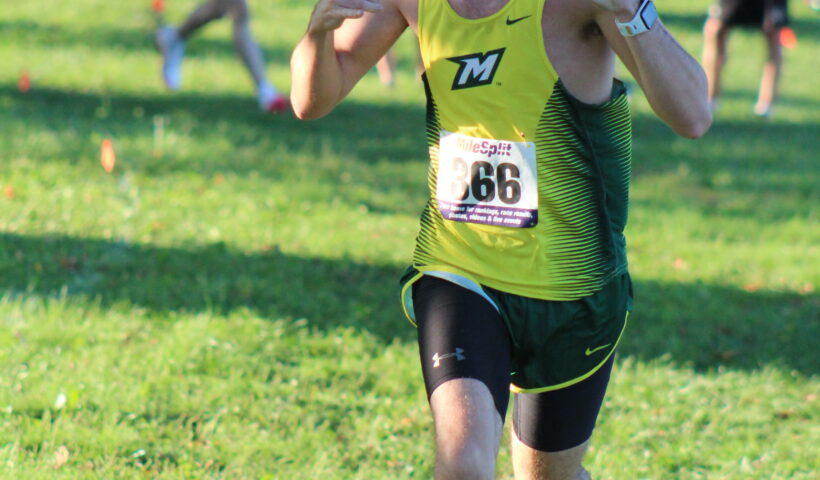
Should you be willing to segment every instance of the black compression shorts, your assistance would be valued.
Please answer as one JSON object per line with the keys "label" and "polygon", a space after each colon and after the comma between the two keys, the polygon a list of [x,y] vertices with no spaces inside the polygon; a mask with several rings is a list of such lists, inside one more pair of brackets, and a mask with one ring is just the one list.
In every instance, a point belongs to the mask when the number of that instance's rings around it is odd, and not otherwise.
{"label": "black compression shorts", "polygon": [[[512,340],[506,325],[493,305],[477,293],[449,281],[425,275],[413,284],[412,291],[423,376],[429,399],[436,387],[449,380],[459,378],[471,378],[481,381],[489,389],[500,417],[504,419],[508,408],[511,373]],[[614,356],[610,355],[609,359],[591,375],[578,383],[564,388],[538,393],[515,393],[513,427],[518,438],[525,444],[537,450],[555,452],[578,446],[591,436],[606,391]]]}

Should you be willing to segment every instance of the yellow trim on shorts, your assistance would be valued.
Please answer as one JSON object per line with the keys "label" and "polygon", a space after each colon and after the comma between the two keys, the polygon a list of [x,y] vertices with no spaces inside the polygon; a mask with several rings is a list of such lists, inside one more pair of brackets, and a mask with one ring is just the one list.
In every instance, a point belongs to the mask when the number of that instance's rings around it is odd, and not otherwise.
{"label": "yellow trim on shorts", "polygon": [[590,377],[607,362],[614,353],[626,328],[628,320],[629,312],[627,311],[625,316],[624,325],[615,344],[607,356],[600,363],[587,373],[574,379],[552,386],[527,389],[518,387],[512,383],[510,386],[510,391],[514,393],[540,393],[562,389],[576,384]]}
{"label": "yellow trim on shorts", "polygon": [[401,302],[403,311],[407,319],[413,326],[417,326],[415,319],[415,313],[411,313],[412,303],[411,286],[424,275],[423,272],[418,271],[413,277],[402,286],[401,293]]}
{"label": "yellow trim on shorts", "polygon": [[471,276],[458,269],[443,265],[430,265],[422,267],[412,266],[418,272],[403,285],[400,293],[403,312],[408,320],[412,325],[417,326],[412,305],[412,294],[410,289],[412,285],[428,272],[435,271],[448,273],[460,276],[474,283],[480,287],[481,283]]}

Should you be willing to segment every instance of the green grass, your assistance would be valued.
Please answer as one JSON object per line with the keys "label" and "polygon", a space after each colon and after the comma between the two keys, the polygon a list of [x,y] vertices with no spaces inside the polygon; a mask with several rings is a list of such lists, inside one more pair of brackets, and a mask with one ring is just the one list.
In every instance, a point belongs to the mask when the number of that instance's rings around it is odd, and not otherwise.
{"label": "green grass", "polygon": [[[306,123],[256,112],[251,85],[230,46],[228,21],[215,23],[189,44],[182,92],[164,92],[151,39],[152,19],[146,5],[90,0],[57,3],[38,0],[6,6],[0,22],[0,331],[0,479],[150,478],[173,479],[359,479],[430,478],[433,464],[432,427],[419,370],[413,330],[398,308],[397,279],[409,261],[425,191],[424,96],[413,72],[414,50],[410,34],[400,40],[398,87],[388,91],[372,72],[337,110],[325,119]],[[711,133],[697,142],[677,138],[653,117],[640,94],[633,100],[636,138],[629,239],[636,303],[587,463],[595,479],[814,479],[820,469],[814,445],[820,444],[817,345],[820,338],[820,243],[817,140],[820,136],[820,93],[815,84],[818,16],[801,2],[791,2],[800,47],[787,53],[781,101],[769,122],[751,115],[764,45],[752,31],[733,34],[723,102]],[[285,90],[289,84],[288,55],[304,29],[312,4],[292,1],[254,3],[254,29],[268,59],[271,81]],[[658,1],[662,19],[697,57],[707,1]],[[99,166],[101,139],[111,137],[118,157],[110,175]],[[178,22],[195,1],[168,2],[168,19]],[[506,442],[499,458],[499,478],[512,478]],[[30,71],[32,89],[21,95],[16,84],[21,71]]]}

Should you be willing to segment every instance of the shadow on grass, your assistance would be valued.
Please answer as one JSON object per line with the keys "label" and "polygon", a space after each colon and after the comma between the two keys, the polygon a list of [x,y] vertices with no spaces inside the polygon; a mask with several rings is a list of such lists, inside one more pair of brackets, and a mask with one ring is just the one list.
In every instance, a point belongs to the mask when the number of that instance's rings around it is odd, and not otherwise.
{"label": "shadow on grass", "polygon": [[[0,114],[0,120],[11,128],[17,124],[56,133],[83,128],[113,137],[153,137],[154,116],[165,117],[168,133],[180,132],[193,139],[212,140],[215,132],[226,137],[237,150],[247,147],[259,147],[262,141],[271,141],[271,148],[317,156],[327,152],[340,153],[366,163],[384,160],[397,162],[426,160],[424,106],[393,103],[375,104],[346,100],[325,118],[313,121],[300,121],[291,114],[272,116],[258,111],[252,96],[237,94],[206,94],[186,92],[143,96],[120,93],[94,93],[36,87],[24,96],[19,93],[15,85],[0,85],[0,97],[11,107]],[[809,172],[819,128],[813,123],[798,124],[756,119],[732,120],[719,117],[708,134],[696,143],[679,137],[653,115],[635,114],[635,173],[675,170],[684,159],[697,171],[707,171],[733,164],[759,167],[761,162],[771,161],[771,152],[776,152],[776,162],[769,162],[780,170],[800,161],[799,167]],[[152,160],[148,152],[135,152],[146,156],[132,167],[152,175],[185,169],[208,173],[210,169],[247,173],[266,174],[266,169],[275,168],[276,162],[260,159],[253,163],[236,162],[234,158],[197,158],[197,162],[174,162],[174,155],[180,155],[169,148],[166,157]],[[94,153],[98,147],[74,135],[60,145],[65,152]],[[784,96],[780,101],[811,109],[820,106],[815,100]],[[760,144],[769,148],[748,150],[749,145]],[[703,155],[691,155],[691,147],[695,147]],[[783,148],[783,138],[789,138],[788,149]],[[727,92],[726,97],[744,94]]]}
{"label": "shadow on grass", "polygon": [[[131,305],[159,312],[229,312],[238,308],[248,308],[267,318],[306,318],[310,325],[323,331],[344,326],[366,331],[387,343],[393,340],[414,341],[414,329],[404,318],[398,302],[398,280],[403,268],[368,264],[352,260],[329,260],[294,256],[273,251],[250,254],[233,250],[220,243],[188,248],[166,248],[63,236],[35,237],[0,233],[0,290],[13,297],[59,295],[63,292],[70,297],[97,299],[102,305],[129,309]],[[730,368],[753,369],[769,364],[810,375],[820,373],[814,344],[820,335],[819,296],[767,291],[750,292],[726,287],[698,284],[662,284],[637,280],[636,284],[637,304],[620,352],[645,360],[667,355],[674,361],[701,370],[723,365]]]}
{"label": "shadow on grass", "polygon": [[[665,124],[650,116],[637,114],[634,120],[634,171],[638,173],[654,173],[675,170],[681,161],[685,161],[699,172],[738,166],[748,168],[774,167],[781,171],[795,170],[801,174],[814,172],[814,163],[817,136],[820,132],[820,126],[813,122],[797,123],[773,120],[769,121],[750,115],[746,119],[728,118],[718,113],[712,126],[705,136],[697,140],[691,140],[676,136]],[[808,110],[820,108],[820,103],[810,99],[784,97],[780,103],[792,103]],[[747,97],[739,92],[733,92],[723,95],[727,97]],[[751,92],[749,98],[749,113],[753,104]]]}
{"label": "shadow on grass", "polygon": [[[226,135],[237,151],[247,146],[257,146],[264,141],[272,141],[271,147],[308,155],[318,156],[329,151],[354,157],[363,162],[382,160],[397,162],[426,160],[426,148],[424,132],[424,105],[410,106],[390,103],[378,105],[347,100],[326,118],[313,121],[300,121],[291,113],[275,116],[259,111],[253,98],[247,95],[183,93],[154,96],[140,96],[124,94],[103,94],[36,87],[22,96],[14,85],[0,86],[0,99],[7,97],[13,99],[13,105],[7,112],[0,112],[0,119],[7,125],[15,123],[57,133],[67,129],[87,129],[111,136],[152,138],[155,116],[165,117],[168,133],[183,129],[185,136],[211,141],[215,134]],[[153,161],[146,157],[134,167],[152,175],[160,174],[167,170],[187,170],[217,167],[223,172],[264,174],[266,169],[277,164],[266,159],[259,159],[253,164],[238,163],[232,158],[199,159],[195,162],[176,163],[165,158]],[[89,145],[86,138],[74,138],[73,143],[61,144],[62,150],[71,152],[84,149],[93,152],[99,145]],[[169,149],[168,156],[175,153]]]}
{"label": "shadow on grass", "polygon": [[[44,134],[57,140],[46,144],[28,143],[20,154],[7,146],[4,153],[12,158],[16,155],[43,164],[55,162],[83,168],[95,167],[101,139],[107,136],[114,141],[123,171],[152,178],[189,172],[205,176],[228,174],[239,176],[259,176],[277,181],[309,181],[315,184],[338,185],[340,177],[353,174],[363,188],[389,196],[399,193],[407,198],[419,198],[424,192],[427,155],[424,133],[424,106],[410,106],[392,103],[379,105],[347,101],[326,118],[308,122],[298,120],[291,114],[275,116],[258,111],[253,97],[227,94],[204,95],[197,93],[161,94],[152,97],[123,94],[112,95],[44,88],[33,89],[23,96],[12,86],[0,86],[0,103],[11,98],[10,107],[0,111],[0,122],[9,133],[7,138]],[[417,214],[421,200],[398,205],[367,204],[372,210],[387,213],[403,207],[402,213]],[[159,155],[154,151],[155,119],[163,119],[165,143]],[[392,180],[387,182],[381,172],[391,170]],[[357,197],[351,203],[369,203]],[[405,175],[396,172],[403,168],[409,169]]]}
{"label": "shadow on grass", "polygon": [[268,318],[307,318],[312,326],[325,329],[341,326],[362,328],[387,341],[395,337],[408,340],[414,332],[403,316],[398,303],[398,281],[403,269],[341,260],[332,261],[284,254],[275,250],[250,254],[232,250],[221,243],[185,248],[163,248],[112,241],[79,239],[65,236],[36,238],[0,233],[0,291],[15,294],[59,295],[64,288],[68,295],[96,299],[108,306],[124,302],[155,311],[197,312],[210,311],[221,314],[246,306]]}
{"label": "shadow on grass", "polygon": [[[153,177],[177,173],[260,175],[275,179],[311,177],[334,184],[344,169],[366,173],[373,164],[411,164],[418,168],[396,178],[409,179],[400,185],[384,181],[378,174],[356,180],[371,190],[386,193],[400,189],[409,198],[420,193],[426,156],[423,106],[392,103],[378,105],[347,100],[326,118],[303,123],[291,115],[272,117],[256,110],[253,99],[243,95],[187,93],[150,96],[94,93],[37,88],[22,97],[13,86],[0,87],[0,100],[10,99],[10,107],[0,114],[0,121],[11,131],[42,131],[59,139],[59,151],[48,151],[39,146],[38,162],[68,162],[97,157],[100,140],[88,139],[88,132],[117,139],[132,139],[132,145],[122,153],[131,172]],[[767,122],[754,118],[735,120],[719,119],[704,139],[694,142],[675,136],[668,127],[650,115],[638,114],[634,116],[635,146],[634,173],[637,181],[646,175],[688,173],[682,183],[693,187],[689,200],[694,208],[702,203],[705,210],[721,205],[712,198],[765,197],[770,208],[740,208],[737,214],[769,221],[789,213],[776,205],[802,212],[816,199],[817,174],[814,164],[818,126],[808,123]],[[168,145],[160,156],[150,150],[155,118],[165,118],[166,135],[184,137],[188,146]],[[197,145],[213,145],[215,136],[224,140],[220,151],[198,149]],[[660,198],[658,207],[676,208],[681,203],[672,195],[667,202]],[[391,207],[372,205],[375,210],[387,212]],[[335,165],[322,165],[324,159],[336,159]],[[786,97],[783,102],[799,102]]]}
{"label": "shadow on grass", "polygon": [[[762,223],[777,222],[792,218],[807,218],[813,215],[819,200],[817,186],[820,182],[816,166],[818,125],[810,122],[794,123],[762,120],[750,116],[746,119],[718,118],[706,136],[696,141],[675,136],[665,125],[643,116],[636,118],[633,166],[633,181],[645,187],[659,181],[669,189],[663,194],[656,193],[636,202],[646,202],[653,212],[670,211],[685,208],[700,211],[706,216],[730,216],[756,220]],[[642,191],[655,191],[654,186]]]}
{"label": "shadow on grass", "polygon": [[722,366],[747,369],[770,365],[811,375],[820,374],[820,364],[815,353],[817,340],[820,336],[820,297],[816,294],[801,295],[796,293],[761,291],[750,292],[736,288],[698,283],[690,284],[648,282],[636,280],[636,310],[629,318],[630,323],[621,348],[622,353],[644,359],[651,359],[666,355],[676,362],[690,365],[699,370]]}

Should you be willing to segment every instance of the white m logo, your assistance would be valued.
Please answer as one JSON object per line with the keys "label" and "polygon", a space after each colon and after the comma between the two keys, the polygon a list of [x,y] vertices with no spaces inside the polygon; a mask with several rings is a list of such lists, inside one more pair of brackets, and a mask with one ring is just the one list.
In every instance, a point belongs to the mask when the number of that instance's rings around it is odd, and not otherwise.
{"label": "white m logo", "polygon": [[459,68],[455,76],[452,87],[453,90],[473,87],[490,84],[499,65],[505,48],[502,48],[482,53],[471,54],[457,57],[451,57],[446,60],[459,64]]}

